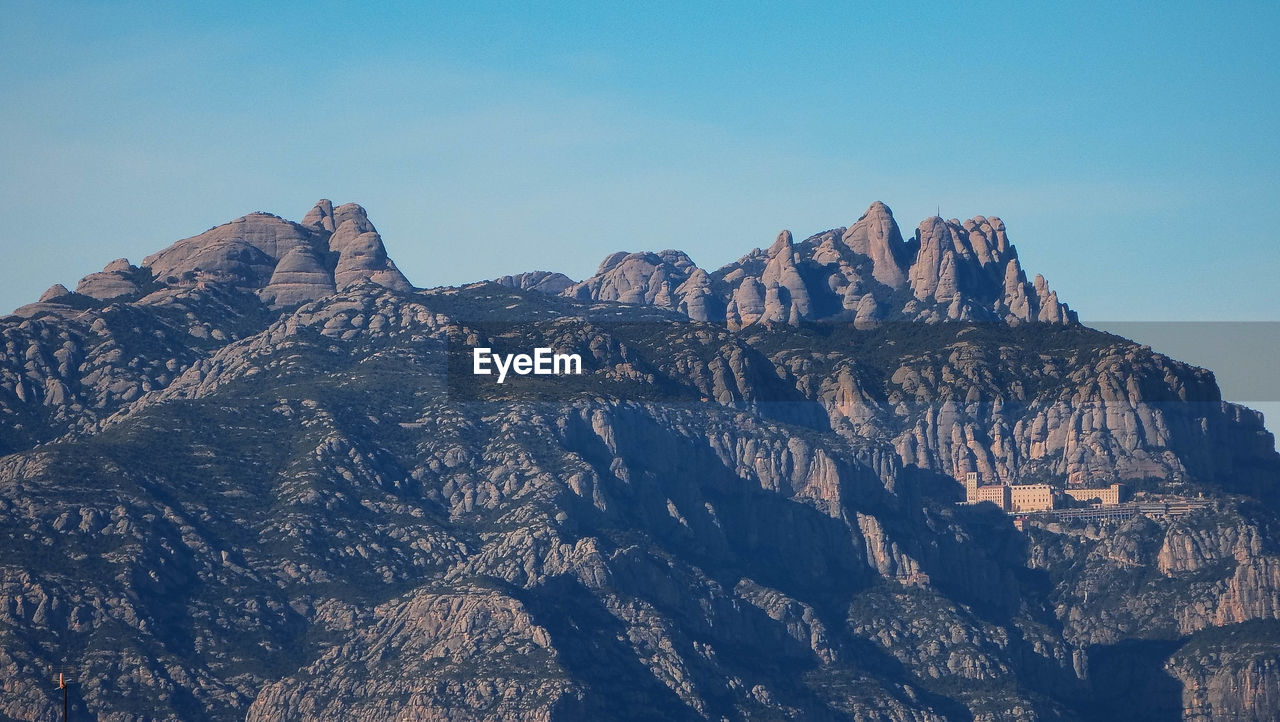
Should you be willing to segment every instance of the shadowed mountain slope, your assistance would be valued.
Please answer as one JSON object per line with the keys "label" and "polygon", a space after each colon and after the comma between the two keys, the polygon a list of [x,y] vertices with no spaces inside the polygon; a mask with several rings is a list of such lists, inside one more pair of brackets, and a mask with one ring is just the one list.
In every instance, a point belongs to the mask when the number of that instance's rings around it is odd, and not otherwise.
{"label": "shadowed mountain slope", "polygon": [[[101,719],[957,719],[1274,718],[1280,693],[1280,569],[1275,501],[1280,462],[1256,412],[1223,402],[1211,375],[1124,339],[1048,317],[1033,286],[1025,314],[964,272],[946,303],[881,204],[850,229],[799,245],[787,238],[729,269],[705,274],[678,252],[613,258],[601,276],[555,293],[551,274],[415,292],[395,270],[363,213],[321,202],[300,225],[256,214],[112,271],[139,288],[120,297],[59,294],[2,321],[0,472],[0,716],[43,720],[60,702],[46,672],[65,660],[81,669],[72,715]],[[1210,504],[1183,518],[1031,523],[1022,531],[990,505],[958,506],[966,471],[990,481],[1124,481],[1147,492],[1204,496]],[[788,310],[707,322],[638,281],[660,274],[704,277],[710,290],[756,282]],[[999,222],[985,218],[964,236],[941,220],[917,237],[949,267],[993,279],[1017,263]],[[472,376],[471,348],[507,353],[546,347],[582,355],[582,376]],[[888,311],[866,324],[845,310],[825,314],[846,267]]]}

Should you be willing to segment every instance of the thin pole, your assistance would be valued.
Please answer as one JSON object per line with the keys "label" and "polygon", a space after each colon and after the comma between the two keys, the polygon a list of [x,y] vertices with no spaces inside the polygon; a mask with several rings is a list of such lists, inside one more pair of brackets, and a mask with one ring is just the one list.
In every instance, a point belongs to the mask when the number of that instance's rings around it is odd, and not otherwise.
{"label": "thin pole", "polygon": [[64,694],[64,714],[63,718],[64,722],[67,722],[68,718],[68,686],[64,678],[64,673],[60,672],[59,675],[59,685]]}

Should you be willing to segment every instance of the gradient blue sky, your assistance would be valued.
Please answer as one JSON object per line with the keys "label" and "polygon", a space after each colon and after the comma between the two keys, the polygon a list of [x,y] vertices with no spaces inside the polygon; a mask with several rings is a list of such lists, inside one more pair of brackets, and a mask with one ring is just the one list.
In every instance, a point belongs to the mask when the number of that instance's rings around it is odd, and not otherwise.
{"label": "gradient blue sky", "polygon": [[0,308],[7,311],[124,255],[135,261],[173,241],[258,209],[297,219],[320,197],[363,203],[407,277],[420,286],[451,284],[541,267],[583,278],[610,251],[683,247],[702,266],[717,268],[790,227],[798,237],[854,221],[873,199],[888,202],[906,233],[939,206],[945,216],[1001,215],[1030,272],[1041,272],[1085,320],[1279,320],[1276,229],[1280,229],[1280,8],[1276,3],[1048,4],[880,5],[614,4],[459,4],[459,8],[315,3],[0,3],[0,189],[5,221],[0,227]]}

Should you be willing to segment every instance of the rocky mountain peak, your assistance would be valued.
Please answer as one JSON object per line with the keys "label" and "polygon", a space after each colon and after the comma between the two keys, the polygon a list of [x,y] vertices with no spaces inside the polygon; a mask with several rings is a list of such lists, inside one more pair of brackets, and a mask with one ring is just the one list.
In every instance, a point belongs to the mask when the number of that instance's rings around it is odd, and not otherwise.
{"label": "rocky mountain peak", "polygon": [[[110,262],[103,270],[85,277],[76,286],[77,295],[101,301],[134,298],[159,290],[222,286],[255,293],[272,308],[279,309],[322,298],[338,290],[367,280],[394,290],[412,290],[412,286],[387,255],[385,246],[363,207],[352,202],[335,207],[328,199],[320,199],[299,224],[269,213],[254,212],[181,241],[146,257],[139,267],[122,258]],[[58,305],[74,297],[59,284],[41,296],[40,304]]]}
{"label": "rocky mountain peak", "polygon": [[316,204],[303,218],[302,225],[313,229],[332,232],[337,228],[334,220],[334,209],[332,203],[329,199],[321,199]]}
{"label": "rocky mountain peak", "polygon": [[498,284],[522,290],[530,290],[553,295],[561,293],[576,282],[562,273],[546,271],[534,271],[513,275],[503,276],[493,280]]}
{"label": "rocky mountain peak", "polygon": [[622,252],[611,254],[601,263],[597,274],[588,279],[565,288],[561,294],[574,298],[640,303],[678,309],[681,301],[673,295],[697,267],[687,254],[681,251],[668,249],[657,253],[649,252],[628,253]]}
{"label": "rocky mountain peak", "polygon": [[336,226],[335,235],[342,230],[347,224],[356,235],[377,231],[370,221],[364,208],[356,203],[347,203],[334,208],[334,222]]}
{"label": "rocky mountain peak", "polygon": [[52,286],[41,295],[38,302],[50,302],[68,295],[71,293],[63,284],[57,283]]}
{"label": "rocky mountain peak", "polygon": [[955,252],[956,244],[953,227],[940,217],[934,216],[923,220],[917,228],[916,235],[919,249],[914,262],[911,266],[909,279],[913,294],[918,301],[925,301],[937,297],[937,292],[942,280],[942,273],[947,257]]}
{"label": "rocky mountain peak", "polygon": [[[686,255],[667,250],[657,254],[618,252],[605,257],[595,275],[561,291],[572,298],[643,303],[681,309],[700,320],[723,321],[733,329],[760,322],[797,324],[809,320],[847,320],[864,329],[893,318],[931,323],[952,320],[1001,322],[1011,324],[1038,322],[1063,324],[1076,323],[1076,317],[1049,289],[1040,290],[1027,283],[1002,219],[977,215],[965,221],[934,216],[921,221],[912,240],[905,240],[889,206],[877,200],[851,226],[832,229],[796,243],[791,232],[784,229],[767,249],[758,249],[694,282],[696,268]],[[904,303],[901,289],[910,289],[910,297]]]}
{"label": "rocky mountain peak", "polygon": [[691,272],[691,270],[696,268],[696,265],[688,255],[683,251],[672,249],[665,249],[657,253],[662,262],[679,271],[684,272]]}
{"label": "rocky mountain peak", "polygon": [[607,256],[597,268],[596,276],[601,275],[607,272],[616,266],[624,259],[631,255],[625,251],[618,251]]}
{"label": "rocky mountain peak", "polygon": [[142,290],[135,272],[139,269],[122,257],[107,264],[102,271],[91,274],[80,280],[75,293],[101,300],[107,300],[137,294]]}
{"label": "rocky mountain peak", "polygon": [[785,229],[780,231],[775,241],[768,249],[768,256],[771,258],[785,251],[789,251],[793,244],[793,235],[791,231]]}
{"label": "rocky mountain peak", "polygon": [[903,287],[906,282],[905,264],[907,249],[898,226],[888,205],[876,200],[856,222],[845,231],[842,240],[852,252],[872,258],[872,275],[875,280],[895,289]]}

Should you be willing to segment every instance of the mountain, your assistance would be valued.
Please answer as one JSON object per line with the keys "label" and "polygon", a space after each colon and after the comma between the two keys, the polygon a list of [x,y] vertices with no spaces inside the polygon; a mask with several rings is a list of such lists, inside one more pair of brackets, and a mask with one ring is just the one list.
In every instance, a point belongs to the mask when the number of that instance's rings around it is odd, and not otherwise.
{"label": "mountain", "polygon": [[[1211,374],[1079,323],[1040,280],[1028,285],[999,220],[928,221],[906,242],[882,203],[852,226],[795,244],[789,235],[723,269],[706,273],[682,253],[615,254],[581,284],[545,271],[457,287],[415,291],[395,268],[362,208],[319,203],[299,224],[257,213],[175,244],[135,266],[121,261],[0,321],[0,541],[0,717],[45,720],[61,703],[49,670],[65,663],[78,671],[70,696],[73,717],[103,719],[862,719],[931,720],[1274,719],[1280,712],[1280,554],[1276,529],[1280,459],[1258,413],[1223,401]],[[1124,483],[1150,498],[1186,497],[1188,513],[1108,520],[1014,519],[989,505],[961,505],[968,471],[989,482]],[[513,354],[544,346],[582,356],[582,375],[489,377],[471,375],[472,347]]]}
{"label": "mountain", "polygon": [[796,244],[790,231],[783,230],[767,250],[757,249],[735,262],[711,273],[697,267],[685,253],[671,249],[657,253],[615,253],[606,258],[593,276],[558,293],[582,300],[603,300],[648,304],[679,310],[694,320],[722,322],[735,329],[761,322],[798,323],[817,320],[848,320],[863,328],[887,321],[1000,321],[1013,325],[1032,322],[1075,324],[1078,319],[1039,275],[1029,283],[1000,218],[978,216],[963,222],[935,217],[922,221],[911,240],[905,242],[888,206],[877,201],[850,227],[832,229]]}
{"label": "mountain", "polygon": [[18,309],[16,315],[31,316],[86,302],[125,299],[147,305],[160,305],[182,290],[211,285],[254,293],[273,310],[328,296],[340,289],[366,279],[402,291],[412,287],[387,256],[382,240],[363,208],[354,203],[334,207],[328,199],[319,201],[299,225],[268,213],[253,213],[179,242],[144,259],[140,268],[120,258],[80,281],[73,295],[57,284],[44,294],[38,303]]}

